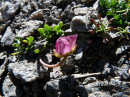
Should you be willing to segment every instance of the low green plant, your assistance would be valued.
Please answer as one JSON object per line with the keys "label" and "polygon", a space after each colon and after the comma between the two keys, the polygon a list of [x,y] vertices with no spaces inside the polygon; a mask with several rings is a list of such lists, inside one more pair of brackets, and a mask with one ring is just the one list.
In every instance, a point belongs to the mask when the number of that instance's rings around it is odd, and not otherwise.
{"label": "low green plant", "polygon": [[[104,17],[106,18],[101,18],[101,14],[99,14],[98,19],[94,20],[95,19],[90,18],[90,20],[93,24],[95,27],[95,29],[93,30],[89,30],[90,33],[95,34],[93,33],[99,34],[97,33],[105,34],[111,32],[109,31],[114,31],[114,33],[119,34],[120,34],[121,37],[120,40],[124,34],[129,41],[129,35],[127,34],[130,34],[129,28],[130,30],[129,26],[126,27],[127,28],[118,27],[114,28],[111,24],[116,20],[113,18],[112,17],[109,21],[108,18]],[[129,25],[130,25],[129,22],[128,25]]]}
{"label": "low green plant", "polygon": [[59,22],[58,24],[52,27],[48,26],[50,25],[45,24],[44,27],[45,28],[39,28],[38,31],[40,34],[41,39],[44,39],[46,42],[45,46],[44,44],[42,49],[40,48],[35,49],[35,50],[34,49],[34,45],[36,41],[33,36],[27,37],[26,39],[20,38],[16,38],[13,44],[12,45],[15,49],[15,53],[12,53],[12,55],[23,54],[25,54],[30,51],[33,50],[34,50],[34,52],[37,54],[43,51],[47,46],[47,45],[51,45],[54,39],[56,40],[55,37],[58,36],[57,39],[59,36],[63,36],[64,34],[63,32],[65,31],[61,30],[62,26],[63,26],[63,22]]}
{"label": "low green plant", "polygon": [[42,49],[40,48],[34,49],[34,45],[36,41],[33,36],[30,36],[25,39],[21,38],[16,38],[13,44],[11,45],[15,48],[15,52],[11,54],[14,55],[21,54],[25,54],[32,50],[37,54],[43,51],[47,46],[52,44],[53,41],[54,43],[54,38],[56,41],[56,36],[58,36],[57,39],[59,36],[63,36],[64,34],[63,32],[65,31],[61,30],[62,26],[63,26],[63,22],[59,22],[58,24],[52,27],[48,26],[50,25],[45,24],[44,27],[45,28],[39,28],[38,31],[40,33],[40,37],[42,37],[39,39],[42,39],[46,41],[46,42],[45,46],[44,44]]}
{"label": "low green plant", "polygon": [[57,35],[63,36],[64,34],[63,35],[63,30],[61,30],[62,26],[63,26],[63,22],[59,22],[58,25],[56,25],[52,27],[48,26],[50,25],[45,24],[44,27],[45,28],[39,28],[38,30],[42,38],[45,39],[45,38],[48,39],[54,37],[52,36],[56,34]]}
{"label": "low green plant", "polygon": [[124,29],[120,27],[118,27],[113,29],[117,31],[118,32],[116,33],[121,35],[121,39],[120,37],[121,40],[123,33],[125,35],[128,40],[129,40],[129,38],[128,34],[130,34],[129,27],[127,27]]}
{"label": "low green plant", "polygon": [[[63,22],[59,22],[58,24],[52,27],[48,26],[50,25],[45,24],[44,27],[45,28],[39,28],[38,31],[40,34],[41,39],[45,39],[43,40],[47,41],[46,45],[44,45],[42,49],[38,50],[40,49],[36,49],[35,52],[36,53],[38,53],[44,50],[47,46],[52,44],[54,38],[58,37],[57,36],[60,37],[58,36],[63,36],[64,35],[64,31],[62,30],[61,29],[63,25]],[[57,39],[55,39],[55,40],[56,40]]]}
{"label": "low green plant", "polygon": [[126,0],[101,0],[100,5],[101,6],[100,9],[101,7],[100,12],[102,15],[102,16],[106,16],[109,18],[107,19],[114,18],[115,18],[115,22],[114,20],[113,25],[115,27],[119,26],[125,28],[128,24],[129,21],[130,23],[129,19],[130,21],[130,6]]}
{"label": "low green plant", "polygon": [[31,37],[27,37],[26,39],[18,38],[17,37],[12,45],[14,48],[15,46],[15,53],[12,53],[12,55],[22,54],[26,54],[28,52],[33,49],[35,41],[34,42],[34,37],[33,36],[29,36]]}
{"label": "low green plant", "polygon": [[98,19],[94,20],[95,19],[90,18],[90,20],[93,24],[94,27],[95,25],[95,30],[89,30],[90,33],[93,33],[91,32],[96,33],[103,33],[103,34],[107,33],[112,30],[114,29],[109,25],[116,19],[113,18],[109,20],[107,19],[109,18],[104,17],[106,18],[101,18],[101,14],[99,14]]}

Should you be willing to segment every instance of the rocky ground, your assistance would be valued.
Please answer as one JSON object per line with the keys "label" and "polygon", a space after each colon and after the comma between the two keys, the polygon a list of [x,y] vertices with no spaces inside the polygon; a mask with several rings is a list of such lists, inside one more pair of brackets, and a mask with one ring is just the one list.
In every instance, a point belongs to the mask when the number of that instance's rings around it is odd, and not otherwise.
{"label": "rocky ground", "polygon": [[[91,35],[88,31],[93,28],[91,23],[90,18],[96,19],[99,13],[100,8],[99,4],[100,0],[2,0],[0,3],[0,95],[6,97],[112,97],[126,97],[130,96],[130,41],[124,38],[119,41],[119,36],[109,33],[109,41],[105,43],[103,42],[103,38],[96,35]],[[37,29],[45,24],[51,25],[59,23],[61,21],[64,23],[63,28],[67,35],[78,34],[78,39],[77,41],[78,47],[77,51],[69,56],[66,61],[62,66],[51,69],[43,66],[39,62],[39,57],[41,57],[45,62],[50,63],[54,63],[60,61],[54,57],[52,51],[53,48],[49,48],[38,55],[32,54],[11,56],[13,55],[10,54],[14,52],[14,48],[12,47],[15,37],[20,37],[24,38],[31,35],[35,36],[36,33],[38,33]]]}

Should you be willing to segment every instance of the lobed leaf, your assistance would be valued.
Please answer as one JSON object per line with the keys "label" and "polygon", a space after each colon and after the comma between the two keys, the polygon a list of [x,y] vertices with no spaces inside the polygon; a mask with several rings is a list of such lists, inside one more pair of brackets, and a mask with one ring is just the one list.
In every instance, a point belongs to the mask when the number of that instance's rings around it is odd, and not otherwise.
{"label": "lobed leaf", "polygon": [[51,33],[52,29],[49,25],[45,24],[44,27],[49,33],[50,31]]}
{"label": "lobed leaf", "polygon": [[38,54],[40,52],[39,49],[35,49],[35,53]]}
{"label": "lobed leaf", "polygon": [[44,37],[45,35],[45,29],[43,28],[39,28],[38,30],[41,36]]}

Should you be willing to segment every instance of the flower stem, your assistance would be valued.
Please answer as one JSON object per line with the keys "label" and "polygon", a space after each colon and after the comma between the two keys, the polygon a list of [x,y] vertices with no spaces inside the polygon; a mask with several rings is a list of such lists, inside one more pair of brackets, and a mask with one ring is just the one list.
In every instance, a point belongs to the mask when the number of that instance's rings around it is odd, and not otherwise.
{"label": "flower stem", "polygon": [[130,9],[126,9],[124,10],[116,11],[116,13],[122,13],[130,10]]}
{"label": "flower stem", "polygon": [[45,66],[49,68],[54,68],[61,65],[66,61],[67,57],[66,55],[61,61],[56,64],[52,65],[47,64],[42,61],[42,59],[40,59],[40,63],[44,66]]}

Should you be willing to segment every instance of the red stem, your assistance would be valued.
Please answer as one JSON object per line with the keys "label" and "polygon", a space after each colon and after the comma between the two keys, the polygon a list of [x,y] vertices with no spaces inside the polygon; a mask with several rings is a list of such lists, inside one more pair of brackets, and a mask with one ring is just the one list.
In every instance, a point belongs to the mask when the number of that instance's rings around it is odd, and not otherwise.
{"label": "red stem", "polygon": [[40,59],[40,63],[44,66],[48,67],[49,68],[54,68],[63,64],[67,58],[67,57],[68,56],[64,57],[64,59],[56,64],[52,65],[47,64],[42,61],[42,59]]}

